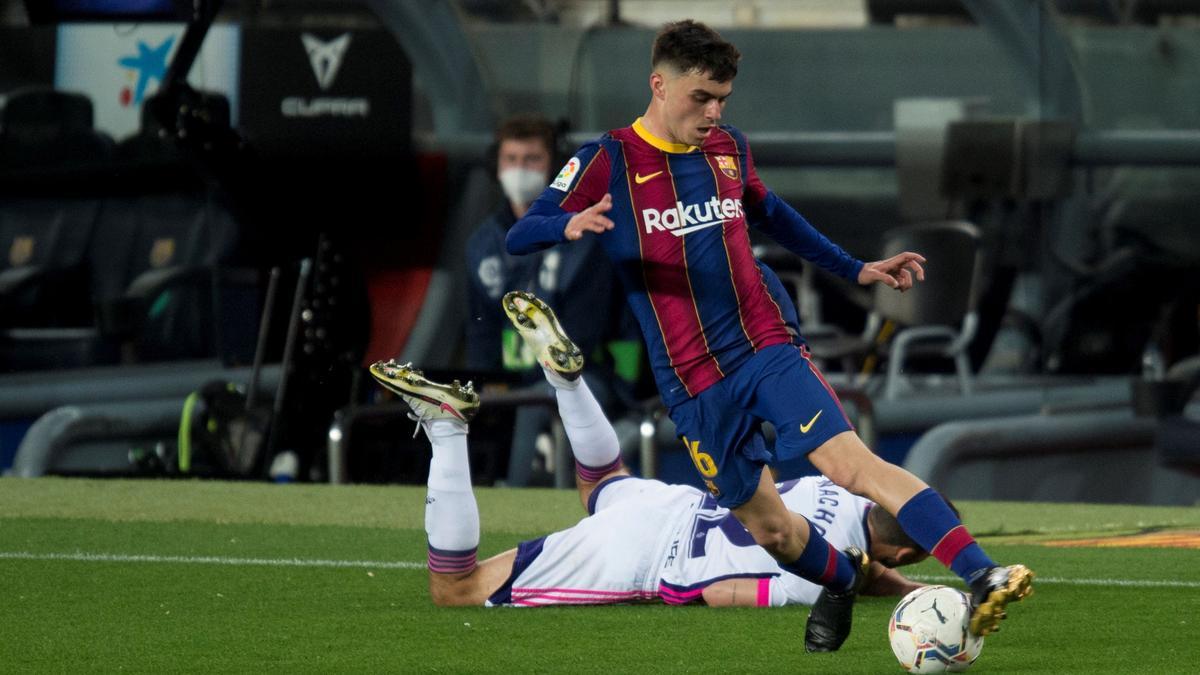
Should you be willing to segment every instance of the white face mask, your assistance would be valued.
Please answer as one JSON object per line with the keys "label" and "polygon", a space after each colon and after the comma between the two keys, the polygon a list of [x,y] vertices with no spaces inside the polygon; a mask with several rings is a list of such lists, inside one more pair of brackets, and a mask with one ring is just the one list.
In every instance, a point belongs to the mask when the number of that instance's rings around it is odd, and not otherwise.
{"label": "white face mask", "polygon": [[537,198],[546,187],[547,183],[547,177],[545,173],[520,167],[514,167],[505,169],[499,172],[498,177],[504,193],[512,203],[528,206]]}

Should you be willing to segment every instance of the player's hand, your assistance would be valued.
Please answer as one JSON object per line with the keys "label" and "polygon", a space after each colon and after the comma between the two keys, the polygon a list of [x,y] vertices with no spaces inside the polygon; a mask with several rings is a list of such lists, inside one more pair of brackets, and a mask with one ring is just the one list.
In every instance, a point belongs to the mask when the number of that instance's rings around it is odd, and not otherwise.
{"label": "player's hand", "polygon": [[611,195],[606,193],[601,200],[584,210],[575,214],[568,222],[564,230],[564,235],[568,240],[573,241],[580,239],[585,232],[602,233],[612,229],[615,224],[605,215],[612,207],[612,200]]}
{"label": "player's hand", "polygon": [[867,285],[877,282],[883,283],[899,291],[903,292],[913,287],[915,281],[923,281],[925,277],[923,268],[921,264],[926,262],[925,258],[919,254],[912,252],[903,252],[885,260],[867,263],[863,266],[858,276],[858,284]]}

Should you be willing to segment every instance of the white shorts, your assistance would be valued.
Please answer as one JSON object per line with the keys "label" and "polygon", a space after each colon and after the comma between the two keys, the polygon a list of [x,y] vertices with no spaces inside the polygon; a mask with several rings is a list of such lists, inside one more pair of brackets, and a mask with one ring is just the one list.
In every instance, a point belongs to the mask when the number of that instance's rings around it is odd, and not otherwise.
{"label": "white shorts", "polygon": [[688,518],[703,496],[699,491],[686,486],[672,486],[656,481],[626,477],[605,482],[598,487],[593,501],[595,512],[571,528],[520,544],[511,575],[504,585],[488,599],[486,606],[508,605],[523,606],[611,604],[653,600],[659,597],[659,564],[682,521]]}

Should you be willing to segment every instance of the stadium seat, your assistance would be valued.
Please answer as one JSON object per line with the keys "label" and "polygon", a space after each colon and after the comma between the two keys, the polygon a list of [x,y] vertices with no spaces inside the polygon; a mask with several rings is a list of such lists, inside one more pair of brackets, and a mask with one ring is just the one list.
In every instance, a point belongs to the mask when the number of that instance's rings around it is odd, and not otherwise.
{"label": "stadium seat", "polygon": [[[91,251],[92,289],[100,329],[107,334],[133,339],[137,360],[157,360],[211,356],[213,318],[211,289],[214,269],[233,255],[238,230],[229,211],[221,207],[213,196],[203,191],[164,193],[108,200],[102,215],[95,248]],[[103,244],[102,239],[127,242],[118,252]]]}
{"label": "stadium seat", "polygon": [[87,197],[67,197],[56,199],[0,195],[0,327],[58,327],[88,325],[91,320],[91,307],[87,300],[86,252],[100,207],[100,200]]}
{"label": "stadium seat", "polygon": [[86,97],[34,86],[9,93],[0,114],[0,322],[0,327],[30,327],[75,326],[90,323],[90,309],[86,300],[86,251],[99,210],[99,202],[91,187],[90,173],[110,161],[112,141],[94,130],[92,104]]}
{"label": "stadium seat", "polygon": [[233,258],[238,241],[238,226],[218,191],[200,179],[196,169],[153,124],[118,146],[92,129],[92,106],[87,97],[34,87],[12,93],[0,117],[0,177],[6,179],[0,189],[0,245],[8,255],[0,263],[0,368],[15,371],[213,356],[217,349],[213,290],[217,266]]}
{"label": "stadium seat", "polygon": [[93,129],[93,109],[90,100],[84,95],[57,91],[47,87],[28,87],[7,93],[4,106],[0,111],[0,176],[4,183],[25,185],[32,181],[75,177],[107,165],[113,150],[113,140]]}
{"label": "stadium seat", "polygon": [[206,191],[193,191],[110,198],[102,205],[93,237],[86,253],[91,303],[96,323],[77,327],[14,327],[0,335],[0,365],[8,370],[27,370],[126,362],[141,362],[213,356],[216,346],[213,288],[216,266],[230,258],[236,245],[237,227],[231,215]]}

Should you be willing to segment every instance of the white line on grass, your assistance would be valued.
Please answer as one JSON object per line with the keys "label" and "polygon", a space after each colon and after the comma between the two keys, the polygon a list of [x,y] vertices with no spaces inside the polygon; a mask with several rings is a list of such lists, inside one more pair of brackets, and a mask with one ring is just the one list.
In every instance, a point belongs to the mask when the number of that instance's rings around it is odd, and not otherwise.
{"label": "white line on grass", "polygon": [[[1035,586],[1039,584],[1056,584],[1090,586],[1150,587],[1179,588],[1200,588],[1200,581],[1166,580],[1142,580],[1120,579],[1050,577],[1036,576],[1034,582]],[[952,582],[959,581],[958,577],[947,576],[913,575],[909,577],[915,581],[930,582]]]}
{"label": "white line on grass", "polygon": [[[309,559],[295,558],[243,558],[212,556],[173,556],[138,554],[119,554],[76,552],[68,553],[38,553],[18,551],[12,552],[0,551],[0,560],[69,561],[89,562],[203,564],[240,566],[352,568],[425,570],[426,562]],[[1200,588],[1200,581],[1046,577],[1038,576],[1035,584],[1056,584],[1090,586],[1188,588]],[[912,579],[916,581],[941,583],[958,581],[957,577],[945,575],[912,575]]]}
{"label": "white line on grass", "polygon": [[426,562],[341,560],[287,558],[277,559],[255,558],[241,558],[210,556],[175,556],[128,554],[115,554],[76,552],[72,553],[54,553],[8,552],[0,551],[0,559],[48,561],[115,562],[205,564],[240,566],[305,567],[394,569],[426,569]]}

